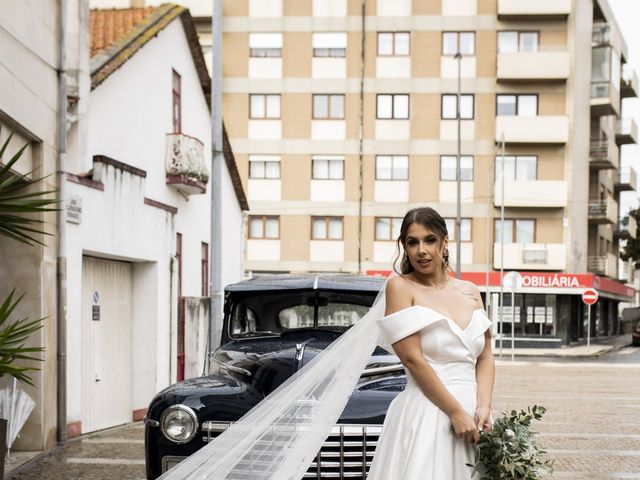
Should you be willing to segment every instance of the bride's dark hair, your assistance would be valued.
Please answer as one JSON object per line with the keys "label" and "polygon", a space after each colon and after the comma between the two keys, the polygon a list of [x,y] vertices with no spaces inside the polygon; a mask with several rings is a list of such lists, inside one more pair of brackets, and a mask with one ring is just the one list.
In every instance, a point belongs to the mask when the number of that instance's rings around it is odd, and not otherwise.
{"label": "bride's dark hair", "polygon": [[[417,223],[434,232],[442,243],[448,234],[446,223],[439,213],[432,208],[428,207],[421,207],[410,210],[405,216],[402,222],[399,236],[397,240],[397,251],[393,263],[394,272],[401,274],[406,274],[411,273],[414,269],[405,251],[407,232],[409,228],[413,223]],[[441,259],[445,271],[450,268],[448,249],[445,251]],[[397,263],[401,256],[400,271],[397,270]]]}

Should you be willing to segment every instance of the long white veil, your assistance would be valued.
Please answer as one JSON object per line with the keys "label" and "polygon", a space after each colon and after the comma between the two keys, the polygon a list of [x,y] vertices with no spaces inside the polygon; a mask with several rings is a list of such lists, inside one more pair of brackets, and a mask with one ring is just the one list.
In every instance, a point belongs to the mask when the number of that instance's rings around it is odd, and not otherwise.
{"label": "long white veil", "polygon": [[159,478],[165,480],[298,480],[303,476],[340,416],[375,348],[379,333],[376,320],[384,316],[386,281],[368,313],[317,356],[218,437]]}

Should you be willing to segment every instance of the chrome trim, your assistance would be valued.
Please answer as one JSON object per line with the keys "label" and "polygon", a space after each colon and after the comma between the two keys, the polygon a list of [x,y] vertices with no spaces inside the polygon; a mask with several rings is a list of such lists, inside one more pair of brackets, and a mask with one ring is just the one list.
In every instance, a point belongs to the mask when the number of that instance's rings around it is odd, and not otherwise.
{"label": "chrome trim", "polygon": [[404,366],[400,363],[401,364],[396,364],[379,367],[374,367],[366,369],[362,372],[361,377],[371,376],[398,371],[399,372],[404,371]]}
{"label": "chrome trim", "polygon": [[210,358],[215,362],[220,365],[220,368],[228,370],[232,372],[242,374],[250,377],[252,376],[251,372],[243,368],[230,365],[219,360],[213,357]]}
{"label": "chrome trim", "polygon": [[295,357],[296,361],[300,362],[303,358],[306,345],[302,343],[298,343],[300,344],[296,344],[296,355]]}
{"label": "chrome trim", "polygon": [[172,467],[175,466],[188,457],[184,456],[177,456],[167,455],[162,458],[161,465],[161,473],[165,473],[166,472],[170,469],[169,464],[170,462],[173,463]]}
{"label": "chrome trim", "polygon": [[158,421],[147,418],[149,417],[144,416],[143,419],[143,423],[148,426],[151,427],[159,427],[160,425],[160,423]]}
{"label": "chrome trim", "polygon": [[[170,441],[176,444],[183,444],[187,443],[193,439],[197,433],[199,429],[199,424],[195,412],[189,407],[185,405],[181,404],[175,404],[164,411],[160,419],[160,430],[165,438]],[[194,425],[193,431],[189,437],[183,440],[176,440],[168,436],[162,427],[165,418],[168,413],[175,410],[181,410],[188,414],[193,421]]]}

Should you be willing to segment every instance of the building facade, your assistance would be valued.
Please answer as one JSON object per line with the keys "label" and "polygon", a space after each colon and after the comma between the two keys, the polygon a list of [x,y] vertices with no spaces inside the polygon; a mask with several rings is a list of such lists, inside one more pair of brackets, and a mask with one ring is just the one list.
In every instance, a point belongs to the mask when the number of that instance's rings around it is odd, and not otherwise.
{"label": "building facade", "polygon": [[[619,239],[635,233],[633,226],[620,224],[619,192],[635,188],[635,171],[619,169],[619,145],[636,140],[635,124],[619,117],[621,97],[637,94],[635,75],[624,67],[628,50],[606,2],[475,0],[409,1],[224,1],[224,113],[251,204],[247,243],[247,269],[253,272],[313,272],[317,271],[388,272],[396,249],[395,241],[402,216],[410,207],[431,205],[447,219],[451,240],[461,239],[461,259],[451,243],[452,262],[460,262],[464,278],[473,279],[482,291],[494,291],[492,318],[498,318],[499,267],[522,272],[526,284],[516,296],[515,334],[519,345],[559,345],[586,337],[586,313],[578,296],[585,287],[598,286],[601,295],[592,326],[592,336],[619,333],[617,302],[628,299],[632,291],[621,283],[617,256]],[[456,226],[456,160],[460,111],[462,223]],[[510,299],[505,298],[503,333],[511,336]],[[504,203],[504,224],[499,218]]]}

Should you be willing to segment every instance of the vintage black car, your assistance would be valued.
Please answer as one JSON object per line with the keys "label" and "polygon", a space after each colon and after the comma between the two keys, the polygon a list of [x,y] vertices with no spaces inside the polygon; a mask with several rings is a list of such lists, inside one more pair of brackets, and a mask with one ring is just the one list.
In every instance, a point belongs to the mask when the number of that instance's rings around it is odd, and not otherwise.
{"label": "vintage black car", "polygon": [[[147,479],[154,479],[206,444],[236,421],[362,317],[373,302],[383,282],[382,278],[350,275],[327,275],[311,276],[273,275],[256,277],[225,288],[224,322],[220,348],[209,354],[209,373],[205,376],[183,381],[170,386],[157,394],[150,404],[145,419],[145,449]],[[366,478],[389,402],[406,386],[406,375],[397,357],[377,347],[335,428],[310,466],[304,478]]]}

